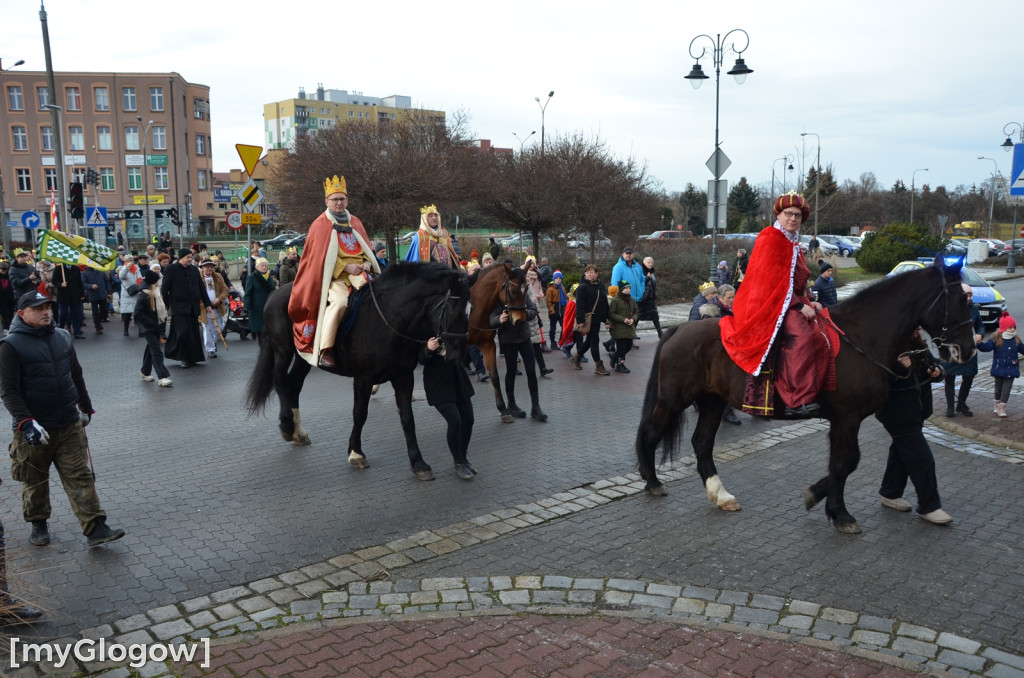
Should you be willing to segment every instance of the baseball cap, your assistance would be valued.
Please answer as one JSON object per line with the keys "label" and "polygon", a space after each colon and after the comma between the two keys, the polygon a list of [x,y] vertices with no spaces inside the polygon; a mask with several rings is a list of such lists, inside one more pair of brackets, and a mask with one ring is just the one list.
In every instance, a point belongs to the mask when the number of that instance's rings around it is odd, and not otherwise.
{"label": "baseball cap", "polygon": [[37,291],[25,293],[19,298],[17,310],[22,310],[31,307],[36,307],[53,302],[45,295]]}

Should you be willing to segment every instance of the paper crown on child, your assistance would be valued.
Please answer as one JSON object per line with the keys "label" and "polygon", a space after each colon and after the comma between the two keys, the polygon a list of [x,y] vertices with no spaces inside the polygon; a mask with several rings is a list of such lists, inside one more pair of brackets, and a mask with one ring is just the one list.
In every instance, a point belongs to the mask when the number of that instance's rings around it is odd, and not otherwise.
{"label": "paper crown on child", "polygon": [[324,180],[324,186],[325,198],[336,193],[342,193],[347,195],[346,179],[342,176],[335,175]]}
{"label": "paper crown on child", "polygon": [[711,290],[715,290],[716,288],[715,284],[709,281],[709,282],[702,283],[699,287],[699,292],[702,294],[706,292]]}

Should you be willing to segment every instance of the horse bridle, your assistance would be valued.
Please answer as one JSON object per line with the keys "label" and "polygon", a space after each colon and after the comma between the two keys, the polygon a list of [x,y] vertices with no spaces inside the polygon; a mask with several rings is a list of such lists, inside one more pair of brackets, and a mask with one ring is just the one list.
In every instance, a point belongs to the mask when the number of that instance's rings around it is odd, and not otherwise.
{"label": "horse bridle", "polygon": [[[520,306],[514,306],[507,304],[511,297],[512,287],[512,281],[510,277],[507,276],[502,286],[504,297],[504,301],[498,300],[506,310],[520,310],[525,312],[528,308],[525,304],[525,290],[524,293],[524,305]],[[489,327],[483,328],[471,326],[473,330],[480,331],[496,331],[496,328]]]}
{"label": "horse bridle", "polygon": [[[447,314],[448,302],[453,299],[458,300],[458,297],[453,296],[450,290],[446,292],[444,298],[439,301],[428,310],[428,317],[439,308],[438,331],[437,337],[443,351],[444,348],[444,339],[454,337],[467,337],[468,333],[454,333],[447,331]],[[370,294],[377,312],[385,326],[395,335],[406,340],[425,345],[429,341],[408,336],[399,331],[390,324],[378,302],[373,285],[369,283]]]}

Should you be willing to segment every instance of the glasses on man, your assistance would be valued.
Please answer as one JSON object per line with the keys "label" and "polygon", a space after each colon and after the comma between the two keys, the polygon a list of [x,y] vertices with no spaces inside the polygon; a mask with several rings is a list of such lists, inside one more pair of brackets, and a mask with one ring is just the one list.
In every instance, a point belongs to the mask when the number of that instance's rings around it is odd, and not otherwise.
{"label": "glasses on man", "polygon": [[802,217],[802,212],[798,212],[788,211],[785,210],[781,212],[781,216],[793,219]]}

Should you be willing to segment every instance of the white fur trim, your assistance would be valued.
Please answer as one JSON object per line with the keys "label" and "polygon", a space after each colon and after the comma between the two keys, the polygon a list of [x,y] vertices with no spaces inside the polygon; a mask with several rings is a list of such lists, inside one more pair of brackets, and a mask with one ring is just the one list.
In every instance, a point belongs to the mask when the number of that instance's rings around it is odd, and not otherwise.
{"label": "white fur trim", "polygon": [[775,327],[770,340],[764,353],[761,358],[757,367],[751,374],[755,377],[758,376],[772,348],[787,311],[794,292],[793,285],[793,274],[795,270],[795,264],[800,253],[800,249],[799,245],[794,245],[792,254],[788,279],[789,288],[780,313],[777,318]]}

